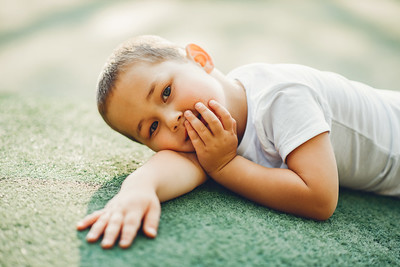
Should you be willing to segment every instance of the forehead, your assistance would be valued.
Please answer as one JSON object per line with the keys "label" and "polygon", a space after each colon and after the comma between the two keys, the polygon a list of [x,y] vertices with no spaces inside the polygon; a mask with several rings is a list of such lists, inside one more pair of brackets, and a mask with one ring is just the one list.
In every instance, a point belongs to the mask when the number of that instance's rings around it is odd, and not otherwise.
{"label": "forehead", "polygon": [[157,67],[158,63],[142,62],[137,62],[127,66],[122,69],[118,75],[115,86],[113,91],[118,92],[123,91],[125,87],[130,87],[128,88],[133,89],[133,85],[139,84],[143,84],[147,82],[153,78],[156,73],[154,70]]}
{"label": "forehead", "polygon": [[119,73],[114,90],[115,91],[122,91],[127,88],[131,90],[139,90],[148,89],[147,85],[148,86],[155,81],[160,77],[166,76],[173,72],[179,64],[177,61],[173,61],[164,61],[159,63],[143,62],[136,62],[126,67]]}

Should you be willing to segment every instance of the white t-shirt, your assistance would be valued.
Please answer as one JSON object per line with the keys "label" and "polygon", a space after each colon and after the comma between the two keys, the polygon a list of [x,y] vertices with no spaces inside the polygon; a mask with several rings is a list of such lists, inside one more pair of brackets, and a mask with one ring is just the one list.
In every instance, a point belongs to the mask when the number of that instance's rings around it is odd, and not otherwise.
{"label": "white t-shirt", "polygon": [[379,194],[400,196],[400,92],[384,90],[377,90],[359,82],[351,81],[335,73],[319,71],[305,66],[289,64],[251,64],[236,69],[229,73],[228,77],[240,81],[246,90],[248,109],[246,129],[242,140],[238,147],[238,154],[254,162],[267,167],[286,168],[285,160],[289,153],[305,142],[321,133],[329,131],[338,167],[340,185],[349,188],[374,192]]}

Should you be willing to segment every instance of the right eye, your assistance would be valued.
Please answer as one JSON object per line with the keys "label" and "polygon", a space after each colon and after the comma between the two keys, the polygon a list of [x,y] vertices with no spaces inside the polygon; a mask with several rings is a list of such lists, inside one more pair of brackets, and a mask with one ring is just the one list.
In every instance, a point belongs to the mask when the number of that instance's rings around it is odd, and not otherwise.
{"label": "right eye", "polygon": [[158,122],[156,121],[152,123],[149,130],[150,138],[154,132],[157,128],[158,126]]}
{"label": "right eye", "polygon": [[163,90],[162,95],[163,101],[166,102],[171,93],[171,86],[168,86]]}

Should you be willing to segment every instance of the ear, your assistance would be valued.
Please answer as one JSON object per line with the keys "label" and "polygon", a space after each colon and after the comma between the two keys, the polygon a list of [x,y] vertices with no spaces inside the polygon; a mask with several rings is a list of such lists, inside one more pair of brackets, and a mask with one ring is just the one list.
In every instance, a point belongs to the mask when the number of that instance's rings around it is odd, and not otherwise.
{"label": "ear", "polygon": [[189,59],[194,61],[200,64],[207,73],[211,73],[214,68],[214,64],[209,54],[199,46],[194,44],[188,44],[186,47],[186,52]]}

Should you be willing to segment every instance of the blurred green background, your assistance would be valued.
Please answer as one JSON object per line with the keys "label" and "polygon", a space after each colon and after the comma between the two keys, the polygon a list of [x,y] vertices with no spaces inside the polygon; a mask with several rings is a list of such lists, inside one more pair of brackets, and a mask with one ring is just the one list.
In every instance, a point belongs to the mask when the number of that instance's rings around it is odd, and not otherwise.
{"label": "blurred green background", "polygon": [[34,0],[0,0],[0,266],[180,266],[309,265],[394,265],[400,262],[400,231],[398,225],[400,218],[399,200],[342,190],[336,212],[328,222],[319,223],[272,211],[238,197],[215,184],[206,185],[183,197],[164,204],[159,233],[155,242],[140,235],[130,250],[101,251],[98,244],[89,245],[84,241],[85,233],[76,233],[75,223],[87,213],[100,208],[117,192],[122,180],[139,166],[151,155],[151,151],[115,133],[106,126],[97,113],[95,101],[95,88],[98,75],[106,59],[116,45],[136,34],[156,34],[183,45],[189,42],[197,43],[209,51],[219,69],[225,73],[240,65],[256,62],[305,64],[318,69],[332,71],[379,88],[400,90],[400,2],[396,0],[279,1],[235,0],[176,1]]}
{"label": "blurred green background", "polygon": [[219,68],[225,73],[237,66],[251,62],[297,63],[340,73],[351,79],[362,81],[379,88],[398,89],[400,66],[400,2],[395,0],[376,1],[372,0],[304,1],[256,1],[223,0],[189,1],[156,1],[46,0],[22,0],[10,1],[0,0],[0,91],[49,95],[72,96],[93,101],[96,79],[105,60],[116,45],[133,35],[144,34],[156,34],[183,45],[189,42],[197,42],[210,52]]}

